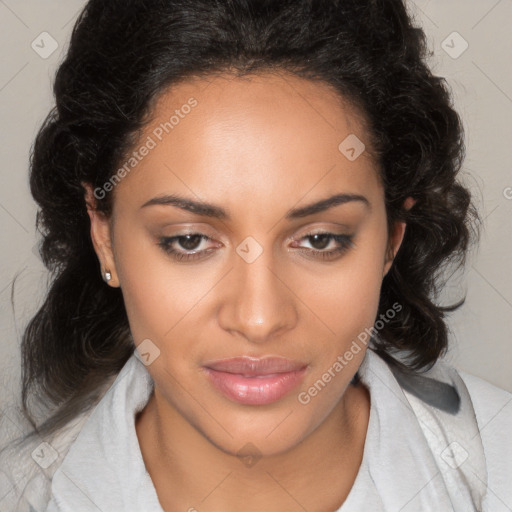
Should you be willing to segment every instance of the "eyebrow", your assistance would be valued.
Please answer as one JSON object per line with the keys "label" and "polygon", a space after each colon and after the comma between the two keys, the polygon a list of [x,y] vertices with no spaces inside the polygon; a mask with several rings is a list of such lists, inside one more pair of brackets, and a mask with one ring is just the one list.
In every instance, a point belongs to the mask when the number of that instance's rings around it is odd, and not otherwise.
{"label": "eyebrow", "polygon": [[[173,194],[155,197],[142,204],[141,209],[153,205],[169,205],[203,216],[225,220],[230,220],[230,217],[226,210],[219,206],[205,202],[199,201]],[[332,196],[299,208],[291,209],[286,213],[285,218],[289,220],[306,217],[318,213],[325,211],[336,206],[353,202],[358,202],[364,204],[369,210],[371,207],[369,200],[364,196],[358,194],[340,193]]]}

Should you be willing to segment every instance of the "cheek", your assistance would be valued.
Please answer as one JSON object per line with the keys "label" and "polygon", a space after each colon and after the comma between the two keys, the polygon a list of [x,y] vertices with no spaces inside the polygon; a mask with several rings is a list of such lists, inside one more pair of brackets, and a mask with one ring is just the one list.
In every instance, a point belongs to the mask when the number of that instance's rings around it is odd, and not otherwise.
{"label": "cheek", "polygon": [[156,240],[152,240],[147,236],[129,228],[120,227],[116,238],[119,247],[116,265],[120,280],[123,297],[132,335],[136,345],[148,338],[160,349],[162,359],[168,367],[194,366],[194,361],[201,356],[201,344],[199,340],[204,339],[204,332],[212,332],[215,327],[215,300],[222,285],[221,280],[226,271],[223,266],[184,264],[177,263],[158,246]]}
{"label": "cheek", "polygon": [[200,299],[203,291],[201,281],[195,279],[191,267],[176,266],[153,241],[142,235],[137,237],[132,231],[131,236],[123,236],[123,230],[119,229],[117,236],[117,249],[116,268],[120,279],[123,296],[131,330],[136,343],[145,338],[163,340],[179,323]]}
{"label": "cheek", "polygon": [[346,254],[332,270],[323,277],[307,283],[303,283],[303,296],[308,297],[307,304],[316,316],[321,319],[325,327],[343,344],[347,344],[366,328],[373,326],[377,314],[383,275],[385,245],[386,241],[384,237],[369,237],[359,242],[356,249]]}

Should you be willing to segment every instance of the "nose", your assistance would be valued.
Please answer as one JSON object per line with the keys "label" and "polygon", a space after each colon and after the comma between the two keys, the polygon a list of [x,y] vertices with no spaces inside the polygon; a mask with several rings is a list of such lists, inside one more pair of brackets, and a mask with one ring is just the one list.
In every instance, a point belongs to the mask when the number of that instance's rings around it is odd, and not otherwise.
{"label": "nose", "polygon": [[223,301],[218,312],[218,320],[221,327],[225,330],[242,336],[252,343],[262,343],[293,328],[296,324],[298,318],[294,294],[285,276],[272,266],[271,256],[268,251],[264,251],[254,262],[248,263],[236,255],[234,266],[223,285],[227,292],[222,295]]}

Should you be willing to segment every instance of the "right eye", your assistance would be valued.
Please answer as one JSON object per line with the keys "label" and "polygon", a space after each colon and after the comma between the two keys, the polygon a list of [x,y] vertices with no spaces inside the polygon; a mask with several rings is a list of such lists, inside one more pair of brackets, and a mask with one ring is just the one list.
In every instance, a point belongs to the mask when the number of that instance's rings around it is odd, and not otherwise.
{"label": "right eye", "polygon": [[181,261],[190,261],[200,259],[206,254],[211,252],[211,248],[198,250],[203,240],[206,241],[211,240],[209,236],[199,233],[189,233],[191,234],[186,234],[169,237],[163,237],[159,239],[158,244],[166,253],[176,260]]}

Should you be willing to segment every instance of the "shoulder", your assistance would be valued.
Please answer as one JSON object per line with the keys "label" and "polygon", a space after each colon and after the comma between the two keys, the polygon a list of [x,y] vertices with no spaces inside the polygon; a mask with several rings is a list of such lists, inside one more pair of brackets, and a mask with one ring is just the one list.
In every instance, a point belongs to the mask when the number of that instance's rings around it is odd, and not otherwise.
{"label": "shoulder", "polygon": [[[485,492],[483,504],[483,511],[499,512],[512,510],[512,454],[512,441],[509,434],[512,429],[512,393],[497,386],[481,378],[459,369],[444,361],[439,361],[436,366],[442,375],[451,376],[450,380],[457,383],[457,389],[463,400],[463,408],[473,411],[474,423],[476,424],[475,431],[471,436],[472,441],[480,440],[483,452],[485,472],[481,473],[478,484],[483,484],[485,478]],[[474,475],[478,472],[475,467],[470,467],[470,474]],[[464,422],[465,428],[469,429],[469,419]],[[473,454],[469,453],[467,459],[469,463]],[[477,443],[472,443],[470,447],[475,448]]]}
{"label": "shoulder", "polygon": [[512,426],[512,393],[493,384],[481,378],[456,368],[451,367],[460,376],[466,387],[471,400],[477,422],[480,435],[487,445],[502,444],[501,450],[502,456],[509,455],[506,458],[511,468],[512,466],[512,441],[509,437],[509,431]]}
{"label": "shoulder", "polygon": [[44,511],[51,496],[51,486],[54,473],[59,468],[71,446],[80,432],[91,411],[84,412],[51,436],[43,438],[38,435],[28,435],[31,431],[22,422],[16,423],[17,415],[11,419],[6,415],[8,414],[4,409],[2,420],[17,426],[15,435],[11,434],[3,436],[2,445],[0,449],[0,511],[25,512]]}
{"label": "shoulder", "polygon": [[512,393],[495,385],[481,378],[459,369],[456,369],[457,373],[461,376],[468,390],[472,400],[479,423],[482,422],[481,428],[493,422],[499,423],[504,422],[509,424],[512,419]]}
{"label": "shoulder", "polygon": [[512,428],[512,393],[496,386],[483,379],[463,371],[457,370],[463,380],[469,392],[472,401],[485,454],[488,476],[488,489],[486,497],[486,510],[493,511],[508,511],[512,510],[512,455],[512,440],[510,436]]}
{"label": "shoulder", "polygon": [[390,369],[412,407],[448,488],[457,490],[451,493],[452,500],[457,501],[463,492],[466,497],[466,503],[478,504],[477,510],[484,512],[512,511],[512,444],[510,433],[512,422],[512,394],[483,379],[458,369],[445,359],[439,359],[430,369],[416,372],[404,372],[390,365]]}

